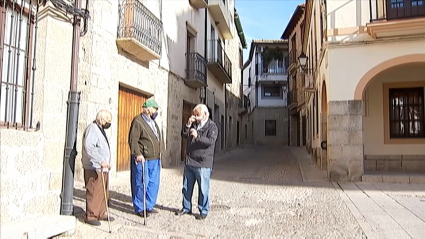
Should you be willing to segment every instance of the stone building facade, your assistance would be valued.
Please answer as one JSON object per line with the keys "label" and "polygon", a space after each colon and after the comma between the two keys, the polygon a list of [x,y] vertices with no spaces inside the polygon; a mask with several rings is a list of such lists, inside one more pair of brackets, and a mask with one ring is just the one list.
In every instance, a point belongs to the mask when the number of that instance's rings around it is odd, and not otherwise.
{"label": "stone building facade", "polygon": [[[160,106],[160,113],[157,121],[162,133],[163,146],[162,161],[163,167],[179,165],[182,161],[183,145],[180,134],[187,110],[185,106],[191,106],[206,101],[202,93],[211,84],[207,78],[205,12],[216,3],[203,4],[198,1],[177,1],[173,2],[153,1],[105,0],[103,1],[90,1],[88,6],[91,18],[87,23],[87,33],[81,38],[79,52],[78,89],[80,96],[76,149],[75,180],[83,181],[83,171],[81,161],[82,135],[86,126],[94,120],[97,112],[101,109],[109,109],[113,114],[112,127],[106,132],[110,141],[112,157],[111,181],[118,171],[127,171],[129,166],[126,124],[137,114],[141,112],[141,106],[144,100],[154,98]],[[70,78],[72,41],[72,18],[49,2],[39,6],[37,27],[38,27],[34,50],[36,57],[34,76],[33,104],[31,116],[32,125],[12,127],[1,119],[0,137],[1,151],[1,224],[39,217],[43,215],[58,215],[60,210],[64,148],[66,131],[67,105]],[[138,4],[139,9],[151,17],[148,23],[157,32],[150,32],[157,37],[156,47],[140,41],[136,47],[119,31],[126,28],[122,20],[127,16],[137,16],[126,8],[126,4]],[[234,66],[231,72],[233,79],[240,79],[239,55],[242,42],[236,33],[235,38],[227,41],[226,49]],[[204,72],[205,78],[197,76],[193,78],[189,72],[193,71],[190,61],[196,55],[196,60],[205,61],[204,69],[196,69]],[[227,86],[238,99],[240,81],[235,80]],[[196,36],[195,41],[190,44],[187,39],[188,32]],[[204,87],[194,86],[190,81],[204,82],[208,84],[200,84]],[[235,24],[233,20],[229,25],[235,33]],[[35,0],[31,4],[35,16]],[[227,13],[233,15],[234,5]],[[2,97],[2,112],[5,110]],[[139,39],[132,34],[133,41]],[[224,97],[222,111],[225,112]]]}
{"label": "stone building facade", "polygon": [[387,0],[354,1],[346,4],[336,1],[320,1],[306,0],[305,23],[303,46],[306,80],[314,89],[307,100],[308,129],[307,134],[307,148],[321,167],[327,170],[328,176],[331,180],[342,181],[360,181],[364,175],[373,172],[375,180],[382,181],[382,175],[389,171],[403,173],[424,173],[425,157],[425,137],[423,108],[425,104],[424,97],[425,42],[424,38],[425,8],[422,3],[414,1],[401,1],[397,3]]}
{"label": "stone building facade", "polygon": [[243,144],[266,145],[288,145],[289,139],[288,130],[289,126],[287,104],[288,85],[287,84],[289,59],[288,52],[288,40],[252,40],[248,61],[243,65],[243,91],[248,100],[247,113],[243,116],[242,123],[243,127],[241,140]]}
{"label": "stone building facade", "polygon": [[288,40],[289,50],[288,84],[289,85],[288,106],[290,118],[290,128],[289,132],[290,136],[290,146],[301,147],[306,145],[306,116],[306,99],[309,93],[305,83],[305,77],[298,63],[298,58],[302,53],[302,45],[304,25],[304,20],[305,4],[300,4],[295,10],[281,38]]}

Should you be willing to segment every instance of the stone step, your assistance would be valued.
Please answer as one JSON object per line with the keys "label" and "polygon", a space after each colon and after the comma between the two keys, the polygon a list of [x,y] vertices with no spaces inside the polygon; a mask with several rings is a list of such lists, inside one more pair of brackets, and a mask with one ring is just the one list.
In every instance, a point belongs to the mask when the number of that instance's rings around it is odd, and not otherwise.
{"label": "stone step", "polygon": [[1,226],[1,238],[8,239],[20,239],[24,238],[27,239],[36,238],[48,238],[59,235],[65,233],[73,233],[76,228],[76,218],[73,216],[51,215],[41,216],[41,217],[28,220],[10,223],[5,224]]}
{"label": "stone step", "polygon": [[421,184],[425,184],[425,175],[411,174],[393,174],[387,173],[389,174],[383,173],[365,173],[362,177],[362,182],[375,182],[392,183],[396,183]]}

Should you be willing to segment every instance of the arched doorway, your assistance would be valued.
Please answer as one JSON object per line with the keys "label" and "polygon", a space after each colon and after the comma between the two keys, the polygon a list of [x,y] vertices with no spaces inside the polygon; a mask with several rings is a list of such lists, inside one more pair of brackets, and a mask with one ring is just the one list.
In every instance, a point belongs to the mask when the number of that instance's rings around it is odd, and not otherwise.
{"label": "arched doorway", "polygon": [[[420,58],[418,55],[411,55],[395,58],[382,63],[370,70],[361,80],[356,89],[355,98],[363,100],[364,104],[363,129],[364,159],[364,170],[366,174],[368,171],[417,172],[425,173],[425,134],[425,56],[423,53]],[[349,140],[357,140],[353,138]]]}
{"label": "arched doorway", "polygon": [[[327,100],[327,94],[326,85],[325,81],[323,81],[321,93],[321,141],[322,143],[327,141],[327,120],[328,112],[327,107],[328,109]],[[326,148],[322,148],[321,152],[321,168],[322,170],[326,170],[328,165],[327,160],[327,150]]]}

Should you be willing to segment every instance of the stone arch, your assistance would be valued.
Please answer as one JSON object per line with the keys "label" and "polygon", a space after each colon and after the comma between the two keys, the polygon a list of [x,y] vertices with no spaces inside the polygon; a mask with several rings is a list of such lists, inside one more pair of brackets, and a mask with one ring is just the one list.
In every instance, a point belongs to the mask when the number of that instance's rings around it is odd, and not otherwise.
{"label": "stone arch", "polygon": [[354,94],[354,100],[362,100],[363,96],[364,89],[366,88],[368,84],[376,75],[385,70],[395,66],[404,64],[420,62],[425,62],[425,54],[412,54],[410,55],[406,55],[394,58],[391,59],[383,62],[377,65],[368,71],[361,79],[357,85]]}

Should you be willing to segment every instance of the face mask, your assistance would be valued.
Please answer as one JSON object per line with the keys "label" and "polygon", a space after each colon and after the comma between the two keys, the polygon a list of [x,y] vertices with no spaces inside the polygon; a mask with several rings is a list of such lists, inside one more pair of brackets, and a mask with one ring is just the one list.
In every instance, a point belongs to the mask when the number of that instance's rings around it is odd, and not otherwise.
{"label": "face mask", "polygon": [[158,112],[156,112],[152,114],[151,117],[152,120],[155,120],[158,115]]}
{"label": "face mask", "polygon": [[111,128],[110,127],[111,125],[112,124],[108,122],[104,124],[103,127],[105,129]]}

